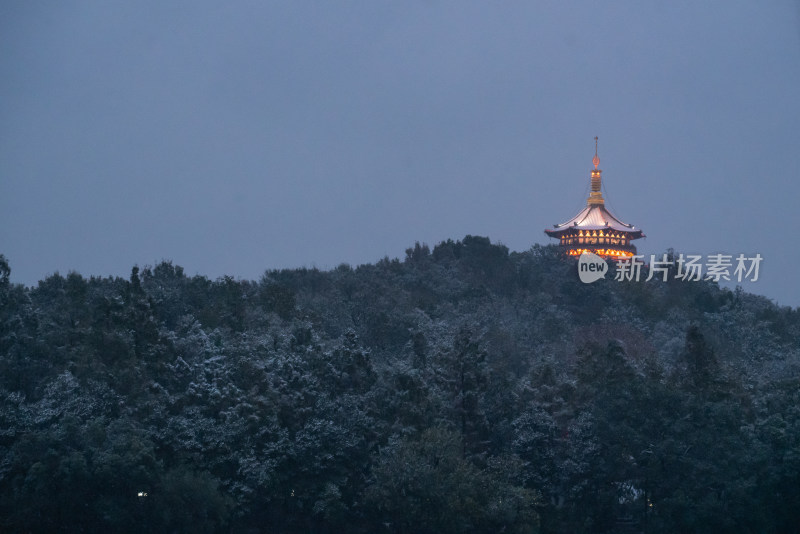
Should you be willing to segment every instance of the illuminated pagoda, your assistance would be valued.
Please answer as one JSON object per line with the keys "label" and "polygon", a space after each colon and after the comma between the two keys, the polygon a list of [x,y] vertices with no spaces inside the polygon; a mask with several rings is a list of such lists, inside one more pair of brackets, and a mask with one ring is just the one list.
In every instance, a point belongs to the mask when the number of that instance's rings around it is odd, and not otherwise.
{"label": "illuminated pagoda", "polygon": [[598,168],[599,160],[597,153],[597,137],[595,137],[596,145],[596,152],[593,160],[594,168],[591,172],[591,190],[586,207],[571,219],[563,223],[554,225],[554,229],[546,229],[545,233],[549,236],[557,239],[565,254],[569,256],[579,256],[585,252],[590,252],[607,259],[619,259],[635,255],[636,247],[630,242],[645,236],[641,230],[619,220],[607,209],[601,191],[601,172]]}

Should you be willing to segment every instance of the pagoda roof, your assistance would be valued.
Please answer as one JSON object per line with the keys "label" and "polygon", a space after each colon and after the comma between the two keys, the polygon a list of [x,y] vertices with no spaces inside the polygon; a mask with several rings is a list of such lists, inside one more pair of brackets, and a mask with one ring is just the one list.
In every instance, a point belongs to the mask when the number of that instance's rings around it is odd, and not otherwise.
{"label": "pagoda roof", "polygon": [[572,229],[579,230],[606,230],[610,229],[629,234],[631,239],[645,237],[641,230],[633,226],[621,221],[616,217],[606,208],[604,204],[589,204],[576,215],[564,223],[554,225],[554,229],[546,229],[545,232],[549,235],[554,237],[559,235]]}

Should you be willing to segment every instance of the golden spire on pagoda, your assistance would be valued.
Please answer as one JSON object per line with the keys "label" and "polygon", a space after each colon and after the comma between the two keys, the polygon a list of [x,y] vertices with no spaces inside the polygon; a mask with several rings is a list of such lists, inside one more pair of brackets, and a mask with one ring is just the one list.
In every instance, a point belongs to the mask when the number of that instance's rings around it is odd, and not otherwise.
{"label": "golden spire on pagoda", "polygon": [[603,205],[604,201],[601,190],[601,175],[602,171],[598,169],[600,160],[599,159],[597,146],[598,144],[598,136],[595,137],[596,147],[596,151],[592,161],[595,168],[591,172],[591,192],[587,201],[587,206],[598,205]]}

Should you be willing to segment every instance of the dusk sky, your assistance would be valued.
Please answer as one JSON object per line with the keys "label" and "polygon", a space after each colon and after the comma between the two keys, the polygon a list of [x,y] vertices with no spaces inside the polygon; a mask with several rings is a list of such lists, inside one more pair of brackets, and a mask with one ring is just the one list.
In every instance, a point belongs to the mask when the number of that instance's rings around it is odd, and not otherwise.
{"label": "dusk sky", "polygon": [[572,217],[585,205],[597,137],[607,205],[620,219],[643,229],[648,238],[636,242],[641,254],[661,254],[669,247],[688,254],[762,254],[760,281],[742,286],[785,305],[800,306],[800,5],[796,2],[436,2],[323,1],[315,2],[39,2],[6,0],[0,4],[0,252],[10,261],[13,282],[32,285],[53,272],[128,277],[132,268],[171,259],[189,274],[257,280],[266,269],[369,264],[386,256],[403,258],[406,247],[481,234],[518,252],[549,241],[543,230]]}

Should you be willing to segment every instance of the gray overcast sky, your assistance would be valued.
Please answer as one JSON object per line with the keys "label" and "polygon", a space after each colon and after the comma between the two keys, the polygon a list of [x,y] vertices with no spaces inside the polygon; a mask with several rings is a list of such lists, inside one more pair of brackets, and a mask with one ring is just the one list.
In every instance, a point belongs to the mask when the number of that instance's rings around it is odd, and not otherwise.
{"label": "gray overcast sky", "polygon": [[600,136],[600,154],[607,205],[623,220],[641,227],[648,237],[638,242],[641,254],[661,253],[669,247],[690,254],[762,254],[761,281],[744,287],[788,305],[800,306],[800,188],[797,177],[800,164],[800,7],[794,2],[414,2],[339,1],[333,2],[34,2],[0,2],[0,250],[11,262],[13,281],[29,285],[54,272],[128,276],[131,268],[170,259],[191,274],[257,279],[268,268],[371,263],[385,256],[401,257],[412,244],[483,234],[520,252],[548,240],[542,230],[573,216],[586,201],[595,135]]}

